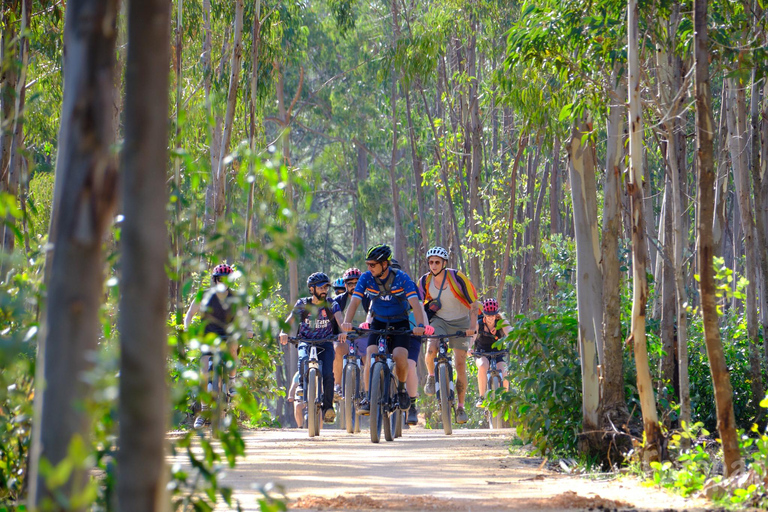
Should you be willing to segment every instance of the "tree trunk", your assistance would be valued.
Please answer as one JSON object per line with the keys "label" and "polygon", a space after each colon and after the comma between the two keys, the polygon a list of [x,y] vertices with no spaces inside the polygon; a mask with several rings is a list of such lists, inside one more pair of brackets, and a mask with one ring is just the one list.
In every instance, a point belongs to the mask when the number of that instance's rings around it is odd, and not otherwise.
{"label": "tree trunk", "polygon": [[[518,150],[516,155],[511,173],[509,191],[510,201],[507,225],[507,232],[505,248],[503,255],[503,262],[496,292],[496,300],[501,303],[503,293],[509,269],[513,238],[514,240],[514,218],[515,212],[517,184],[516,186],[518,168],[528,142],[528,138],[522,130]],[[508,298],[511,300],[511,292]]]}
{"label": "tree trunk", "polygon": [[549,204],[550,210],[551,234],[562,233],[561,202],[562,193],[561,188],[561,174],[559,165],[560,161],[560,140],[556,136],[553,151],[553,165],[551,177],[551,184]]}
{"label": "tree trunk", "polygon": [[[411,110],[410,91],[405,89],[406,110],[412,161],[418,208],[418,217],[419,229],[421,237],[421,244],[417,253],[424,254],[429,247],[429,238],[426,223],[426,212],[423,188],[422,183],[422,169],[423,163],[417,152],[416,145],[416,137],[413,123]],[[421,270],[427,271],[425,268],[420,268],[417,274],[421,276]],[[426,260],[423,258],[419,258],[419,261]]]}
{"label": "tree trunk", "polygon": [[[661,242],[664,257],[660,258],[662,261],[661,292],[661,313],[660,330],[663,349],[664,353],[659,360],[659,376],[657,394],[659,404],[663,410],[662,398],[668,402],[677,401],[673,394],[667,393],[668,386],[673,386],[676,359],[675,346],[676,294],[673,260],[674,256],[673,229],[673,216],[671,202],[675,200],[672,189],[671,180],[667,177],[665,186],[664,199],[665,205],[663,230],[661,234]],[[671,426],[669,420],[664,420],[667,428]]]}
{"label": "tree trunk", "polygon": [[[254,168],[256,153],[256,124],[257,107],[258,89],[259,57],[260,59],[261,0],[256,1],[252,32],[252,41],[251,58],[252,72],[250,86],[250,94],[249,115],[250,119],[249,134],[249,145],[251,156],[249,159],[249,175],[254,176]],[[250,183],[246,215],[246,222],[244,238],[246,250],[253,237],[254,231],[253,207],[256,181],[255,179]]]}
{"label": "tree trunk", "polygon": [[630,168],[627,188],[632,219],[633,277],[633,302],[630,340],[634,341],[634,351],[637,374],[637,386],[641,405],[646,441],[644,457],[648,462],[661,460],[662,454],[662,438],[656,408],[648,359],[645,328],[646,324],[647,287],[646,273],[648,252],[645,236],[642,139],[643,127],[641,114],[640,95],[638,7],[637,0],[629,0],[628,19],[629,107],[629,156]]}
{"label": "tree trunk", "polygon": [[214,207],[217,220],[223,218],[226,204],[226,175],[224,161],[229,152],[230,141],[233,128],[242,58],[242,36],[244,5],[244,0],[235,0],[235,16],[229,87],[227,97],[226,109],[219,156],[214,177],[214,181],[217,185],[214,197]]}
{"label": "tree trunk", "polygon": [[[621,275],[619,257],[619,238],[621,234],[621,182],[623,158],[623,141],[626,128],[625,119],[625,106],[613,99],[610,107],[607,124],[606,173],[603,189],[604,195],[603,223],[601,253],[602,291],[603,308],[602,317],[602,353],[599,351],[602,374],[603,421],[610,420],[615,425],[622,425],[629,416],[625,400],[623,361],[623,349],[621,331]],[[626,97],[626,81],[618,76],[619,66],[615,65],[611,83],[617,84],[612,97],[621,98]]]}
{"label": "tree trunk", "polygon": [[[755,230],[757,239],[756,254],[759,263],[760,277],[759,282],[763,283],[759,295],[763,337],[763,351],[764,365],[768,365],[768,354],[765,350],[768,345],[768,228],[765,215],[768,204],[766,204],[766,194],[768,190],[766,186],[765,177],[761,172],[761,155],[761,133],[759,125],[759,107],[761,91],[755,80],[755,70],[753,70],[752,87],[751,122],[752,157],[751,168],[751,174],[753,182],[753,193],[755,209]],[[766,142],[762,141],[764,149]]]}
{"label": "tree trunk", "polygon": [[744,237],[743,241],[746,260],[745,274],[749,282],[746,288],[746,307],[747,331],[750,342],[749,358],[750,362],[750,385],[752,396],[751,407],[754,414],[758,417],[762,416],[759,402],[765,397],[762,381],[760,350],[760,341],[758,333],[757,302],[758,265],[760,264],[757,257],[754,237],[755,227],[750,197],[747,144],[746,98],[743,84],[739,84],[736,79],[731,78],[727,80],[727,105],[726,109],[728,130],[728,143],[733,169],[734,181]]}
{"label": "tree trunk", "polygon": [[701,306],[703,318],[704,334],[713,382],[717,414],[717,426],[724,451],[724,476],[728,477],[743,469],[744,465],[740,455],[733,408],[733,392],[721,342],[716,305],[716,286],[714,281],[712,224],[714,213],[714,186],[715,180],[713,156],[714,123],[712,113],[709,79],[709,62],[707,16],[707,0],[694,0],[694,41],[695,77],[694,83],[696,104],[697,157],[699,174],[697,231],[699,243],[698,260],[700,279]]}
{"label": "tree trunk", "polygon": [[365,229],[365,221],[359,210],[359,189],[357,186],[368,178],[368,155],[362,146],[357,145],[357,164],[356,187],[353,197],[354,219],[354,225],[352,245],[352,254],[349,256],[355,256],[366,250]]}
{"label": "tree trunk", "polygon": [[[89,413],[82,405],[90,397],[91,387],[84,375],[92,367],[100,331],[99,316],[103,293],[103,239],[114,213],[117,179],[115,160],[110,150],[113,143],[112,110],[114,83],[117,0],[70,0],[67,5],[64,34],[64,89],[49,240],[54,248],[46,274],[48,298],[43,331],[40,338],[38,366],[43,374],[37,384],[35,432],[33,443],[38,445],[31,458],[30,491],[30,510],[41,506],[44,500],[56,499],[39,472],[39,459],[44,458],[54,467],[67,457],[68,450],[74,439],[79,438],[87,445],[90,434]],[[82,492],[88,480],[88,468],[79,467],[74,469],[67,483],[55,491],[59,499],[67,499]],[[163,133],[162,142],[166,143],[167,135]]]}
{"label": "tree trunk", "polygon": [[[764,86],[761,128],[760,126],[761,149],[759,180],[754,180],[761,185],[755,188],[755,196],[760,195],[760,200],[756,199],[756,209],[762,223],[762,228],[758,228],[758,236],[762,236],[766,241],[760,243],[760,258],[763,263],[763,294],[767,297],[763,300],[768,300],[768,254],[765,253],[768,249],[768,216],[768,84]],[[764,359],[768,365],[768,307],[762,312],[764,353]]]}
{"label": "tree trunk", "polygon": [[[174,189],[173,193],[175,197],[174,206],[174,229],[171,234],[175,269],[174,276],[170,284],[170,296],[175,314],[177,325],[182,323],[181,318],[183,306],[182,301],[182,249],[183,245],[182,234],[181,168],[181,159],[177,155],[174,159]],[[177,149],[181,144],[181,131],[180,118],[182,106],[183,17],[183,0],[177,0],[177,9],[175,51],[175,69],[176,91],[175,118],[175,137],[173,143]]]}
{"label": "tree trunk", "polygon": [[122,276],[119,320],[121,340],[118,475],[119,510],[165,511],[169,509],[166,491],[165,438],[167,427],[166,350],[166,287],[167,239],[166,216],[167,194],[166,181],[170,29],[168,3],[163,0],[132,0],[129,4],[129,45],[126,71],[125,136],[122,167],[124,221],[122,225]]}
{"label": "tree trunk", "polygon": [[480,199],[480,186],[482,167],[482,123],[479,111],[479,85],[477,63],[477,21],[475,16],[471,14],[470,28],[472,34],[469,40],[467,55],[469,66],[469,76],[471,77],[469,85],[469,124],[470,132],[466,136],[471,139],[471,172],[469,176],[469,199],[470,197],[468,224],[473,235],[471,244],[472,252],[470,259],[470,275],[476,283],[482,283],[480,268],[480,248],[478,242],[479,229],[478,227],[479,219],[482,218]]}
{"label": "tree trunk", "polygon": [[[393,66],[390,98],[391,104],[392,148],[389,170],[390,183],[392,198],[391,203],[392,207],[395,236],[393,254],[401,263],[403,270],[410,274],[407,259],[407,240],[404,231],[400,208],[400,197],[397,181],[396,166],[398,158],[398,131],[397,106],[398,92],[397,87],[399,78],[397,71]],[[392,9],[393,37],[393,45],[396,45],[400,34],[399,18],[397,0],[393,0],[391,5]]]}
{"label": "tree trunk", "polygon": [[601,435],[595,434],[600,426],[600,407],[598,361],[598,347],[603,345],[602,338],[602,275],[599,265],[599,245],[597,226],[597,202],[594,153],[591,147],[582,143],[582,136],[592,130],[591,124],[582,117],[574,123],[572,134],[567,146],[574,221],[577,263],[576,278],[579,330],[579,351],[581,356],[582,390],[583,401],[582,410],[583,417],[582,426],[583,435],[580,439],[580,449],[584,452],[600,451]]}

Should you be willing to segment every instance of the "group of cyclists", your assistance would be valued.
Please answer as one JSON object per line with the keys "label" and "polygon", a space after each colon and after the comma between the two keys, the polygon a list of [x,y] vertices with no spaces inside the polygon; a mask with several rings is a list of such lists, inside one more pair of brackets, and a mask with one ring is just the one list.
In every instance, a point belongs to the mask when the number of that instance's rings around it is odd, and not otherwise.
{"label": "group of cyclists", "polygon": [[[454,354],[457,403],[454,420],[460,425],[468,421],[465,405],[467,389],[467,358],[474,351],[489,352],[496,342],[509,334],[510,326],[501,314],[496,299],[490,298],[480,302],[475,286],[463,272],[448,267],[449,252],[440,246],[429,248],[425,255],[429,269],[416,283],[400,266],[388,245],[372,246],[365,255],[366,272],[350,267],[334,282],[323,272],[312,273],[306,280],[310,295],[297,300],[285,321],[290,333],[280,330],[279,342],[286,345],[291,335],[304,340],[333,340],[316,345],[322,376],[322,414],[324,423],[334,423],[336,416],[333,399],[340,399],[344,356],[349,353],[350,344],[354,344],[357,353],[365,356],[363,383],[366,392],[358,407],[358,414],[366,415],[370,411],[369,392],[369,359],[379,348],[379,334],[366,335],[366,330],[394,329],[397,334],[386,337],[386,347],[394,361],[394,371],[398,379],[397,399],[401,410],[406,411],[406,425],[418,424],[417,400],[419,387],[417,368],[423,337],[427,336],[426,365],[429,373],[424,384],[424,393],[435,395],[434,360],[438,351],[438,337],[464,332],[465,336],[451,338],[449,344]],[[211,289],[189,307],[185,320],[185,327],[189,325],[196,314],[202,312],[205,331],[226,337],[228,325],[240,325],[250,338],[253,334],[246,308],[228,307],[232,294],[224,280],[234,269],[224,263],[214,268]],[[301,341],[298,345],[298,365],[289,394],[290,399],[301,394],[301,373],[306,367],[310,344]],[[487,372],[493,362],[484,357],[477,357],[479,397],[485,396]],[[304,420],[301,400],[295,400],[295,417],[300,428]],[[194,428],[202,428],[205,420],[204,406],[202,413],[195,418]],[[506,365],[502,357],[494,362],[503,376],[506,372]],[[202,355],[201,368],[206,379],[207,358],[212,355],[207,352]],[[230,370],[230,390],[234,392],[235,369]],[[235,345],[229,348],[233,358],[237,354]],[[328,295],[332,287],[334,291],[333,299]],[[481,397],[476,406],[483,406]]]}

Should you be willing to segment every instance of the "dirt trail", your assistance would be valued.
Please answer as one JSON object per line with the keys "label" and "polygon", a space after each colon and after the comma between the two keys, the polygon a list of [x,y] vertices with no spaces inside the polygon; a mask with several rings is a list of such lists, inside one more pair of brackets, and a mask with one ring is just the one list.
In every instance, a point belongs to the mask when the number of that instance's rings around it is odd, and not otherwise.
{"label": "dirt trail", "polygon": [[634,480],[599,482],[558,474],[544,469],[542,459],[510,455],[507,446],[511,432],[482,430],[457,429],[452,436],[445,436],[442,431],[411,428],[401,438],[389,443],[372,444],[367,432],[351,435],[339,430],[324,429],[319,438],[309,439],[305,430],[263,430],[247,432],[245,438],[247,457],[225,475],[224,482],[233,488],[245,511],[258,511],[259,487],[271,482],[283,487],[291,509],[316,510],[432,510],[471,511],[514,510],[706,510],[707,502],[682,499],[651,488],[644,487]]}

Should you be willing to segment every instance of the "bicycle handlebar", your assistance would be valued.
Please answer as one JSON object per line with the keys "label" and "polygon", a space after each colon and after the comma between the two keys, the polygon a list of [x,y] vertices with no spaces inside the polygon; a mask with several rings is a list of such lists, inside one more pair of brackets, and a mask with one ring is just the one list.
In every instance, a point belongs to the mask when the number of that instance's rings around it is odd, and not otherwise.
{"label": "bicycle handlebar", "polygon": [[453,334],[443,335],[438,334],[415,336],[423,340],[434,339],[444,339],[456,337],[465,337],[467,336],[465,331],[458,331]]}
{"label": "bicycle handlebar", "polygon": [[296,345],[300,343],[317,344],[328,342],[337,341],[337,337],[337,336],[319,339],[311,339],[296,337],[289,337],[288,342]]}
{"label": "bicycle handlebar", "polygon": [[500,355],[508,355],[508,351],[484,351],[474,350],[473,352],[473,356],[480,357],[492,357]]}

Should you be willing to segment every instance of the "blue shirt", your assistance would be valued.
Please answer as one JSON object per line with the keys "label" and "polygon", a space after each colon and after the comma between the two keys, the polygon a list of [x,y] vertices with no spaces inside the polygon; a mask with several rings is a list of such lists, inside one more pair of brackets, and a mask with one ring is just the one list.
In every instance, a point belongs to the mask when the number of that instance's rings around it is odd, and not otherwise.
{"label": "blue shirt", "polygon": [[[418,299],[419,295],[415,284],[405,272],[392,269],[388,269],[390,273],[394,273],[394,277],[391,283],[389,294],[382,290],[370,271],[363,272],[352,295],[361,299],[368,297],[371,301],[370,308],[374,318],[383,321],[402,320],[407,319],[410,306],[407,301],[412,298]],[[388,280],[389,276],[384,281]]]}

